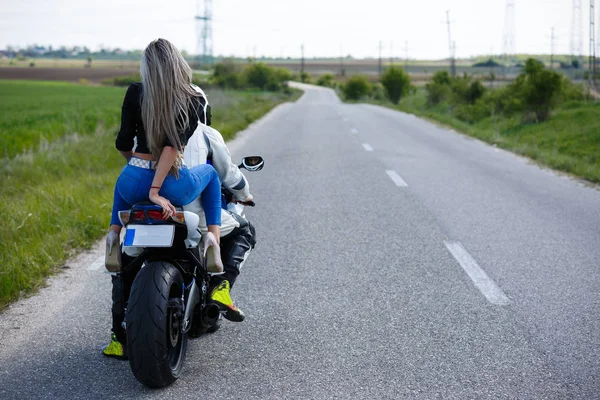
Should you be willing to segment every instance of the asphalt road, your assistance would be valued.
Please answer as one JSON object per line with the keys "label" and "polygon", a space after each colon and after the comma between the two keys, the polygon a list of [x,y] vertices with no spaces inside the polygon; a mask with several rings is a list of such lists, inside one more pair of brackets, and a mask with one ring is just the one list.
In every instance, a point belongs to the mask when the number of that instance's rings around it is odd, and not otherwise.
{"label": "asphalt road", "polygon": [[102,357],[100,347],[108,341],[110,324],[110,279],[101,268],[102,245],[76,258],[37,295],[13,305],[0,316],[0,399],[70,398],[352,399],[600,399],[600,190],[540,168],[519,157],[410,116],[374,106],[342,104],[329,89],[310,88],[298,102],[280,106],[230,144],[234,157],[259,154],[267,160],[263,171],[247,175],[258,207],[247,212],[257,229],[259,242],[234,288],[234,299],[247,315],[245,323],[225,322],[219,332],[190,342],[184,374],[171,388],[148,390],[135,380],[127,363]]}

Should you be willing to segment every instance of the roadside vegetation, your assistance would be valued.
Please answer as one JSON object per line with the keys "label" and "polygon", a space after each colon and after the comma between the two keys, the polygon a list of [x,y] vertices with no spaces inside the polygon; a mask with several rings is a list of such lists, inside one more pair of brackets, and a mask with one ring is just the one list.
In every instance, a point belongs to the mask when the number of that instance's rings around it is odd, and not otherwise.
{"label": "roadside vegetation", "polygon": [[294,92],[287,86],[287,81],[298,79],[288,69],[269,66],[261,62],[248,64],[243,66],[230,60],[224,60],[216,65],[212,74],[207,81],[208,85],[213,85],[224,90],[235,89],[256,89],[264,91],[275,92],[282,91],[288,93]]}
{"label": "roadside vegetation", "polygon": [[431,119],[487,142],[528,157],[550,167],[572,174],[600,184],[600,104],[588,98],[585,89],[555,71],[545,68],[542,63],[529,58],[524,64],[523,72],[511,83],[501,88],[487,88],[485,82],[467,75],[452,77],[445,71],[436,72],[431,81],[423,88],[418,89],[411,85],[409,77],[399,68],[390,68],[385,71],[380,82],[372,84],[364,77],[358,76],[350,77],[346,84],[337,84],[340,94],[348,101],[367,101]]}
{"label": "roadside vegetation", "polygon": [[[67,259],[78,250],[89,247],[106,233],[110,217],[114,183],[125,162],[114,146],[125,88],[32,81],[0,81],[0,107],[4,110],[0,117],[0,148],[3,152],[0,162],[0,201],[3,205],[0,232],[0,309],[24,293],[28,293],[42,285],[45,277],[61,268]],[[207,90],[213,111],[213,125],[228,139],[273,108],[277,104],[297,98],[299,92],[227,91],[212,88]]]}

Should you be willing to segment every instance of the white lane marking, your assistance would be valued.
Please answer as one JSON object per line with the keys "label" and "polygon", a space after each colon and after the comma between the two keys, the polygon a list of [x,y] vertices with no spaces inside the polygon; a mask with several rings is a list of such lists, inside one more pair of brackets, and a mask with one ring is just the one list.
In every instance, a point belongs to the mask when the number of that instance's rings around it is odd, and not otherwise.
{"label": "white lane marking", "polygon": [[444,241],[444,244],[473,282],[474,284],[490,303],[497,305],[507,305],[512,304],[510,300],[502,290],[487,274],[477,263],[471,255],[467,251],[460,242],[452,241]]}
{"label": "white lane marking", "polygon": [[351,133],[356,134],[358,133],[358,130],[354,128],[352,128],[351,131]]}
{"label": "white lane marking", "polygon": [[393,170],[386,170],[386,173],[391,179],[398,187],[406,187],[408,186],[406,182]]}
{"label": "white lane marking", "polygon": [[99,269],[104,266],[104,255],[102,255],[88,266],[87,270],[91,271],[95,271]]}
{"label": "white lane marking", "polygon": [[371,152],[375,150],[367,143],[363,143],[362,145],[365,150]]}

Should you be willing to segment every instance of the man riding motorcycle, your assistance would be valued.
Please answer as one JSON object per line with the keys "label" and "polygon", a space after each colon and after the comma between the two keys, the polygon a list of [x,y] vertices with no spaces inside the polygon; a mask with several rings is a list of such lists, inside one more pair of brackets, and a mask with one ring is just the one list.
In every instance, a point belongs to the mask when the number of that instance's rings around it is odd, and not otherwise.
{"label": "man riding motorcycle", "polygon": [[[214,275],[211,280],[211,299],[223,310],[225,319],[237,322],[243,321],[245,317],[242,311],[235,306],[231,298],[230,291],[246,259],[256,243],[254,227],[246,219],[223,209],[221,215],[221,256],[225,272],[221,275]],[[248,183],[238,166],[232,163],[230,154],[220,132],[210,127],[211,121],[210,107],[207,102],[204,115],[199,118],[201,122],[185,148],[184,155],[185,164],[190,168],[200,164],[211,163],[217,172],[222,185],[232,193],[234,201],[244,204],[251,202],[253,198],[249,191]],[[122,253],[122,271],[112,276],[113,286],[112,295],[113,303],[112,310],[113,324],[111,342],[103,348],[103,355],[120,359],[127,359],[125,331],[123,325],[126,303],[136,271],[127,271],[126,265],[133,258]],[[207,231],[205,216],[199,198],[183,208],[187,211],[192,211],[200,216],[199,228],[204,235]],[[194,87],[199,91],[207,98],[200,88]],[[194,336],[194,332],[190,331],[190,336]]]}
{"label": "man riding motorcycle", "polygon": [[[254,227],[244,218],[226,210],[222,210],[221,241],[221,255],[224,267],[224,275],[214,275],[211,280],[211,284],[214,288],[210,297],[225,311],[224,317],[232,321],[243,321],[244,315],[241,310],[234,306],[229,293],[250,251],[255,246],[255,234]],[[207,125],[201,125],[190,139],[184,153],[184,159],[187,166],[191,167],[209,162],[216,170],[222,185],[233,195],[234,201],[244,204],[250,203],[254,197],[250,194],[248,182],[236,164],[232,163],[229,151],[219,131]],[[187,211],[191,211],[199,215],[200,219],[199,227],[203,234],[207,232],[206,223],[200,200],[198,199],[182,208]]]}

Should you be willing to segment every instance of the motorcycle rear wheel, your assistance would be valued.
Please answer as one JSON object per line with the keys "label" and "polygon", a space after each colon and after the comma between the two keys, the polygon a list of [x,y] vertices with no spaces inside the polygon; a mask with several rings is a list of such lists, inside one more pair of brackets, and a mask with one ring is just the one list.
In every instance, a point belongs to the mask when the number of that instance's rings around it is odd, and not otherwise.
{"label": "motorcycle rear wheel", "polygon": [[179,270],[167,262],[158,261],[147,264],[137,275],[133,283],[128,303],[126,318],[127,342],[130,367],[136,379],[145,385],[154,388],[159,388],[167,386],[174,382],[181,374],[187,346],[187,335],[182,333],[181,319],[182,307],[181,300],[184,281]]}

